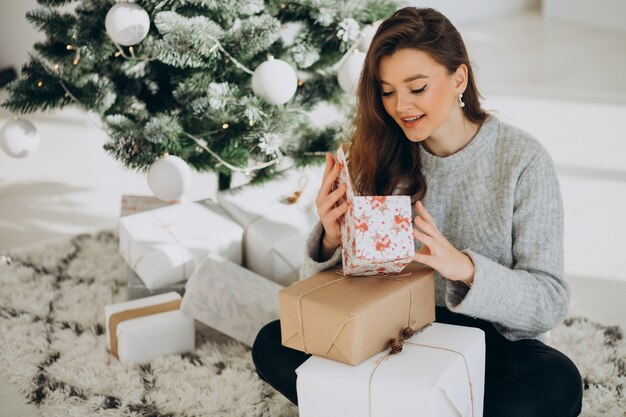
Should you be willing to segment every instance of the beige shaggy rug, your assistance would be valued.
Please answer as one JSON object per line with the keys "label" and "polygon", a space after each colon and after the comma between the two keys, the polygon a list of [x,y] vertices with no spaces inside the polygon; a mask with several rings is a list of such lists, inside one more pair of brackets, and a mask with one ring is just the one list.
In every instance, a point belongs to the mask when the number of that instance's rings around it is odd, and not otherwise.
{"label": "beige shaggy rug", "polygon": [[[251,359],[249,348],[205,326],[198,326],[196,346],[194,353],[157,358],[144,365],[128,366],[121,364],[107,353],[103,323],[103,305],[126,300],[126,266],[117,251],[117,237],[108,231],[97,234],[79,236],[0,254],[0,374],[14,384],[29,402],[36,404],[43,416],[148,416],[152,417],[231,416],[297,416],[297,409],[256,376]],[[624,391],[626,384],[626,346],[621,328],[604,326],[578,317],[572,317],[552,331],[550,343],[568,355],[579,367],[585,382],[583,416],[626,417]]]}

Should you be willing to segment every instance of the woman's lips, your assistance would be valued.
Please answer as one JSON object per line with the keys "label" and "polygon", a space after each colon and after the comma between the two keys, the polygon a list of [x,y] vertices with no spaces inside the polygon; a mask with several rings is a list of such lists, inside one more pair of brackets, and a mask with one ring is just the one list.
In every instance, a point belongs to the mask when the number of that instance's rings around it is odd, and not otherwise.
{"label": "woman's lips", "polygon": [[424,120],[425,114],[423,114],[419,116],[415,116],[405,117],[401,118],[403,125],[407,128],[412,128],[417,126],[422,123],[423,118]]}

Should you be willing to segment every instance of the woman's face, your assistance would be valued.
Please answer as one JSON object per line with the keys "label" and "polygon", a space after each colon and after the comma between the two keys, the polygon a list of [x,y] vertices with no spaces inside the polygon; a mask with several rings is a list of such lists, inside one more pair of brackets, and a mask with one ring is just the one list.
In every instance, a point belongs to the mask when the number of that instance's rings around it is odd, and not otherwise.
{"label": "woman's face", "polygon": [[458,70],[453,74],[448,74],[446,68],[437,62],[426,52],[415,49],[402,49],[389,56],[382,57],[379,63],[379,71],[381,82],[381,97],[385,110],[403,130],[407,138],[413,142],[421,142],[428,138],[445,125],[453,111],[461,111],[458,102],[458,93],[464,90],[459,88]]}

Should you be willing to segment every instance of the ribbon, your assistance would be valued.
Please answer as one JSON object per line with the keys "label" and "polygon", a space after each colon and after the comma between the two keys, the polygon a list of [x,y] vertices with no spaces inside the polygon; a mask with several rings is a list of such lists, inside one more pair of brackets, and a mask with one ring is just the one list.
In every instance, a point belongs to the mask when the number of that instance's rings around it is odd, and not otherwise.
{"label": "ribbon", "polygon": [[453,349],[437,346],[410,342],[406,339],[409,339],[417,333],[421,332],[431,325],[430,323],[417,331],[410,327],[407,327],[402,330],[400,338],[395,338],[390,341],[390,351],[376,361],[376,364],[370,375],[368,390],[368,415],[371,417],[371,403],[372,397],[371,386],[374,375],[380,364],[388,359],[393,355],[400,353],[403,349],[403,345],[406,344],[414,346],[443,350],[455,353],[461,356],[463,360],[468,378],[472,416],[473,417],[475,412],[474,405],[474,401],[473,388],[469,368],[466,357],[463,353]]}
{"label": "ribbon", "polygon": [[119,359],[118,352],[117,328],[119,324],[125,321],[141,317],[180,309],[181,299],[178,299],[162,303],[123,311],[114,313],[110,316],[108,321],[110,342],[110,350],[113,356]]}

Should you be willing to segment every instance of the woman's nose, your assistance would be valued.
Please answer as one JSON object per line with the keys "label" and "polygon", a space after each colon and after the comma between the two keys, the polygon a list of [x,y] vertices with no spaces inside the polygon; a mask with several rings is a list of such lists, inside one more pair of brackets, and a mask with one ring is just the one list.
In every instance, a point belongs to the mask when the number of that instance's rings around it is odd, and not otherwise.
{"label": "woman's nose", "polygon": [[397,93],[396,108],[396,112],[399,113],[403,113],[412,109],[413,105],[411,98],[409,94],[399,93]]}

